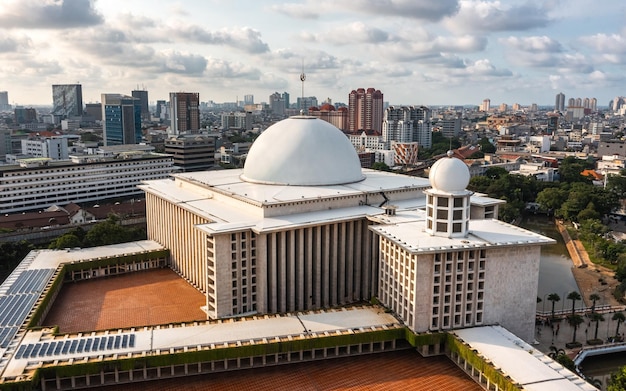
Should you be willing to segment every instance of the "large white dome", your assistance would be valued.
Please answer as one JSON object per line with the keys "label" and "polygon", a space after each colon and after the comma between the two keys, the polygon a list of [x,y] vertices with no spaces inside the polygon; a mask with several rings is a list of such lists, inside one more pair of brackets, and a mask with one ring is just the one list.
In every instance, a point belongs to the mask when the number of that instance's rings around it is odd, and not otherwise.
{"label": "large white dome", "polygon": [[429,180],[433,189],[450,193],[464,191],[469,183],[470,177],[469,170],[466,164],[457,158],[452,157],[451,151],[449,151],[447,156],[436,161],[431,167],[429,175]]}
{"label": "large white dome", "polygon": [[246,160],[241,178],[246,181],[256,183],[306,186],[343,184],[357,182],[364,179],[357,153],[348,139],[338,128],[331,124],[315,117],[303,116],[294,116],[272,125],[257,138],[250,149]]}

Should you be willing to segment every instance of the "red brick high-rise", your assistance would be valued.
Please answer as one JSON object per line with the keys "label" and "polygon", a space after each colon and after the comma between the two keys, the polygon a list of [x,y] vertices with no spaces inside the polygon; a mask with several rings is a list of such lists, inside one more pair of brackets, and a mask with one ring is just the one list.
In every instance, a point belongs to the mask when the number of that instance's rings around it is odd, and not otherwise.
{"label": "red brick high-rise", "polygon": [[349,132],[355,132],[363,130],[374,130],[380,132],[382,131],[383,111],[384,111],[383,96],[382,92],[373,88],[364,89],[360,88],[352,91],[349,95],[349,106],[348,110],[349,122]]}

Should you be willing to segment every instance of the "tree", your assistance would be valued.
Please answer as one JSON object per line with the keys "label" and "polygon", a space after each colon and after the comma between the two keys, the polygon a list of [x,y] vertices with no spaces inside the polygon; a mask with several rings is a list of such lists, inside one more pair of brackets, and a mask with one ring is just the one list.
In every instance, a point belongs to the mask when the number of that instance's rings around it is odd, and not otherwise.
{"label": "tree", "polygon": [[536,198],[536,202],[540,204],[542,208],[547,211],[557,211],[561,206],[568,198],[568,191],[560,188],[553,187],[551,188],[547,188],[538,193]]}
{"label": "tree", "polygon": [[578,292],[574,291],[573,291],[569,293],[567,297],[568,300],[572,300],[572,310],[571,314],[574,315],[575,313],[575,305],[576,301],[581,300],[582,298]]}
{"label": "tree", "polygon": [[621,312],[617,312],[613,314],[612,320],[617,321],[617,323],[615,333],[615,337],[618,337],[619,335],[619,328],[621,324],[622,323],[626,320],[626,316]]}
{"label": "tree", "polygon": [[375,162],[372,166],[371,168],[375,170],[384,171],[391,171],[390,167],[385,163],[383,162]]}
{"label": "tree", "polygon": [[598,294],[594,293],[593,293],[589,296],[589,300],[593,301],[592,302],[592,305],[591,310],[593,314],[595,311],[596,302],[601,298]]}
{"label": "tree", "polygon": [[590,316],[590,320],[595,323],[594,339],[597,340],[598,338],[598,332],[599,322],[605,320],[604,316],[602,314],[595,312],[593,312]]}
{"label": "tree", "polygon": [[552,293],[548,295],[547,300],[551,301],[552,303],[551,316],[554,320],[555,314],[555,303],[561,300],[559,295],[555,293]]}
{"label": "tree", "polygon": [[626,366],[619,369],[616,373],[611,374],[611,378],[608,386],[607,391],[621,391],[626,390]]}
{"label": "tree", "polygon": [[52,249],[62,249],[69,248],[82,247],[82,243],[80,239],[75,235],[70,233],[66,233],[50,243],[49,248]]}
{"label": "tree", "polygon": [[576,344],[577,343],[576,338],[577,331],[579,326],[584,322],[584,320],[581,315],[576,314],[572,314],[567,317],[568,324],[573,328],[573,335],[572,344]]}
{"label": "tree", "polygon": [[487,137],[483,137],[479,142],[480,147],[482,152],[486,154],[489,153],[495,153],[496,151],[496,147],[491,143]]}

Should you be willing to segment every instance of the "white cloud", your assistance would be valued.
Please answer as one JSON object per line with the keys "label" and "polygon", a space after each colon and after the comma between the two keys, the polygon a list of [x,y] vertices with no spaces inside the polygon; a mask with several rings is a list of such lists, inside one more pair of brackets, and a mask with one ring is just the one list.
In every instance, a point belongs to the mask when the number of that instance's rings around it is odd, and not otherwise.
{"label": "white cloud", "polygon": [[21,0],[15,1],[4,0],[4,3],[0,9],[0,27],[5,28],[38,29],[67,29],[97,25],[103,23],[104,19],[94,8],[92,1],[88,0]]}
{"label": "white cloud", "polygon": [[445,24],[451,31],[484,31],[488,32],[507,31],[522,31],[547,26],[550,20],[545,8],[540,5],[536,5],[528,1],[512,6],[506,6],[500,1],[476,0],[460,0],[460,8],[457,14],[446,19]]}

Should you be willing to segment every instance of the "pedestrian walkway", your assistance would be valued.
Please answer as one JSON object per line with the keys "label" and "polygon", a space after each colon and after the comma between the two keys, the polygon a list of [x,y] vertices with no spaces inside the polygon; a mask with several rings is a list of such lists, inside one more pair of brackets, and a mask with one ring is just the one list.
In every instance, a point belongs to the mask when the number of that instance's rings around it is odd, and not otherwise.
{"label": "pedestrian walkway", "polygon": [[[535,329],[535,341],[534,345],[541,351],[547,354],[552,351],[551,346],[564,350],[569,357],[573,358],[582,348],[567,349],[566,344],[574,340],[574,329],[568,323],[566,317],[561,320],[553,322],[538,320]],[[610,345],[618,342],[612,342],[612,339],[615,335],[617,325],[617,321],[613,320],[614,311],[602,314],[605,320],[598,322],[597,338],[603,340],[604,345]],[[584,322],[579,325],[576,334],[576,341],[581,343],[583,348],[597,347],[599,345],[590,345],[586,342],[595,338],[596,334],[596,322],[590,321],[589,317],[583,316]],[[618,332],[623,336],[626,331],[626,326],[622,323]]]}

